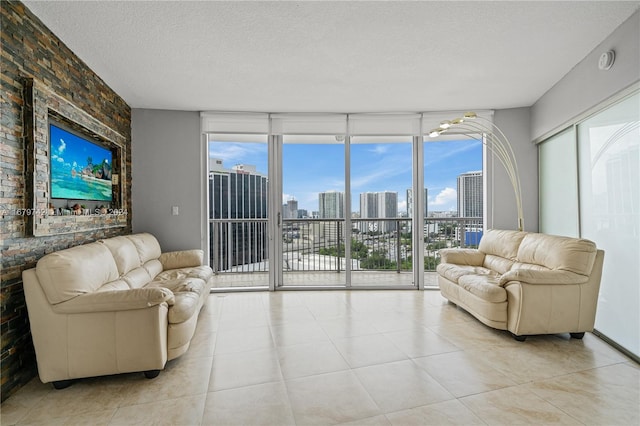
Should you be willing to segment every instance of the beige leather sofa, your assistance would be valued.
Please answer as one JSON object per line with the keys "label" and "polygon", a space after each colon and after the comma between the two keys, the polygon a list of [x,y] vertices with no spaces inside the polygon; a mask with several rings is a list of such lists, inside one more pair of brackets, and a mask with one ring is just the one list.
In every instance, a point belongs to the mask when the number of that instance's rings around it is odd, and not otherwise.
{"label": "beige leather sofa", "polygon": [[451,302],[463,308],[485,324],[496,329],[509,330],[517,340],[524,341],[527,335],[569,333],[575,338],[583,338],[584,332],[593,330],[604,255],[604,251],[597,249],[594,243],[587,240],[533,233],[503,230],[488,230],[483,236],[477,249],[440,249],[441,263],[437,266],[438,280],[441,294]]}
{"label": "beige leather sofa", "polygon": [[72,379],[121,373],[141,371],[149,378],[156,377],[167,361],[184,354],[187,350],[195,330],[199,313],[211,289],[213,276],[211,268],[203,265],[203,251],[193,250],[162,253],[159,243],[152,234],[142,233],[112,238],[48,254],[38,261],[36,267],[23,272],[24,289],[40,379],[43,383],[52,382],[57,389],[68,386]]}

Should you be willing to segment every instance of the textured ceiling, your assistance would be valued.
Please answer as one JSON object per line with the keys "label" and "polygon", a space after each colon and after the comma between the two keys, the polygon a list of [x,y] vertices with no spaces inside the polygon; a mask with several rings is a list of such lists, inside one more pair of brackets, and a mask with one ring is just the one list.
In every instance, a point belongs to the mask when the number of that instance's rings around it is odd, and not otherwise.
{"label": "textured ceiling", "polygon": [[506,108],[532,105],[638,8],[639,1],[501,1],[343,2],[145,1],[26,1],[25,5],[105,81],[134,108],[287,112],[376,112]]}

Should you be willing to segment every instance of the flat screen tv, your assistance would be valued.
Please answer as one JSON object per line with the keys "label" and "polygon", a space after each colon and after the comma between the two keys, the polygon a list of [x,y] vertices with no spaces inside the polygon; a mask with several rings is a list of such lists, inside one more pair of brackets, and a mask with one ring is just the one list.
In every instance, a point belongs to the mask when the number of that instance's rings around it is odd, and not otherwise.
{"label": "flat screen tv", "polygon": [[88,137],[69,129],[57,122],[49,120],[50,152],[50,180],[51,198],[59,199],[101,201],[112,202],[112,151],[102,146]]}

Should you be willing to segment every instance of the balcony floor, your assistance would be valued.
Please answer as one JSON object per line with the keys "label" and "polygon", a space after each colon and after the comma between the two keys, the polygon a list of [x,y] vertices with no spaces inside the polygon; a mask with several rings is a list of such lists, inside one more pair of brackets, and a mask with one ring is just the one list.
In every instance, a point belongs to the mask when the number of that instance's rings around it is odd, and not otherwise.
{"label": "balcony floor", "polygon": [[[394,271],[384,272],[373,272],[353,271],[352,276],[352,288],[365,287],[382,287],[395,288],[413,286],[413,274],[409,272],[398,273]],[[283,273],[284,287],[345,287],[346,276],[345,272],[330,272],[287,272]],[[252,272],[250,273],[218,273],[214,279],[214,289],[246,287],[252,288],[268,287],[268,272]],[[437,276],[435,272],[425,272],[425,287],[437,287]]]}

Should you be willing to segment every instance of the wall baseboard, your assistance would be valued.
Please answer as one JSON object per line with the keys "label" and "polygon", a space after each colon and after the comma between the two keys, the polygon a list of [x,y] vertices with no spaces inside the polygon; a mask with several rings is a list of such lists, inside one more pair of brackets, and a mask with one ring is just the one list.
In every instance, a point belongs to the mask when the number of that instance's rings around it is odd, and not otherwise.
{"label": "wall baseboard", "polygon": [[616,342],[600,332],[594,328],[593,334],[625,355],[638,364],[640,364],[640,357],[629,350],[625,348]]}

